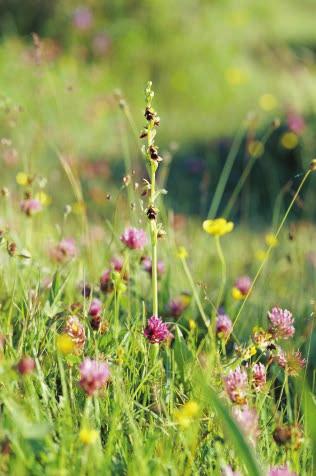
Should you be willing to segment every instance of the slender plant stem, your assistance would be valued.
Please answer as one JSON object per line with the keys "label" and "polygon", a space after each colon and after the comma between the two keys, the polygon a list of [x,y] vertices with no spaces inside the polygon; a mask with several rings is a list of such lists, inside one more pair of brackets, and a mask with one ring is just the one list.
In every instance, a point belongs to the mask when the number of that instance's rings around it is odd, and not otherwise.
{"label": "slender plant stem", "polygon": [[217,300],[216,305],[216,311],[218,311],[218,309],[222,300],[226,282],[226,278],[227,270],[225,258],[223,252],[221,245],[220,238],[221,237],[217,236],[215,238],[217,252],[219,259],[221,263],[221,275],[222,273],[221,282],[221,286],[219,291]]}
{"label": "slender plant stem", "polygon": [[[226,217],[229,215],[243,186],[247,179],[256,161],[259,157],[257,155],[253,155],[248,162],[238,182],[235,187],[222,215]],[[274,128],[269,128],[263,137],[261,143],[262,141],[263,146],[265,145],[273,129]]]}
{"label": "slender plant stem", "polygon": [[[157,231],[156,220],[150,220],[151,247],[152,257],[152,287],[153,315],[158,317],[158,293],[157,260]],[[150,205],[153,206],[155,199],[156,177],[156,165],[154,161],[149,159],[150,161],[151,184],[150,185]],[[152,143],[152,135],[153,125],[151,120],[148,125],[148,150]]]}
{"label": "slender plant stem", "polygon": [[[257,281],[261,274],[273,248],[273,243],[268,248],[264,259],[259,267],[255,276],[252,283],[251,287],[242,304],[238,311],[237,315],[233,324],[233,328],[234,328],[254,288]],[[285,213],[275,234],[275,238],[278,238],[279,235],[290,212],[299,194],[311,172],[310,168],[305,174]]]}
{"label": "slender plant stem", "polygon": [[210,325],[210,320],[206,315],[202,306],[199,295],[197,291],[191,274],[187,264],[186,259],[181,257],[181,261],[186,275],[191,287],[192,292],[198,307],[200,313],[205,325],[208,329]]}
{"label": "slender plant stem", "polygon": [[208,214],[208,217],[212,219],[216,216],[220,202],[222,198],[227,182],[235,160],[243,138],[244,132],[244,128],[242,126],[235,137],[220,177],[214,194]]}

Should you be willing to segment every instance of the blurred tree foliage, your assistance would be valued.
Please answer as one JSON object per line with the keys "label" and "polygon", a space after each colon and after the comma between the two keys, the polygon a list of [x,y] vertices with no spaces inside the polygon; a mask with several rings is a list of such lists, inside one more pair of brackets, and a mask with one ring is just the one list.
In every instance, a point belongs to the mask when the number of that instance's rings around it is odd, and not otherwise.
{"label": "blurred tree foliage", "polygon": [[[122,134],[127,135],[132,162],[137,160],[138,152],[115,101],[113,92],[117,87],[125,94],[138,129],[142,127],[143,87],[148,78],[152,79],[157,93],[156,106],[161,116],[160,143],[165,149],[171,141],[180,142],[181,148],[174,161],[169,182],[177,200],[189,175],[193,198],[203,187],[213,191],[229,147],[218,149],[218,144],[228,143],[250,114],[256,116],[257,127],[253,138],[260,140],[266,127],[277,116],[282,120],[281,132],[274,137],[273,149],[268,145],[257,169],[267,174],[267,188],[272,202],[284,181],[275,179],[292,176],[308,164],[315,147],[313,128],[316,104],[315,63],[316,39],[315,18],[316,8],[314,0],[243,0],[114,0],[65,1],[57,0],[0,0],[0,27],[2,40],[0,48],[0,118],[3,136],[11,139],[23,159],[23,169],[32,170],[39,166],[50,171],[56,164],[56,151],[60,150],[79,160],[122,160]],[[293,113],[302,119],[309,117],[290,147],[282,145],[282,133],[288,130],[288,116]],[[189,211],[205,212],[210,197],[202,192],[202,204],[190,199]],[[193,178],[189,165],[196,156],[209,164]],[[248,151],[245,147],[240,153],[238,171],[244,166]],[[40,35],[40,47],[32,42],[32,32]],[[259,207],[262,195],[256,193],[259,202],[252,202],[251,206]],[[260,184],[260,172],[256,184]]]}

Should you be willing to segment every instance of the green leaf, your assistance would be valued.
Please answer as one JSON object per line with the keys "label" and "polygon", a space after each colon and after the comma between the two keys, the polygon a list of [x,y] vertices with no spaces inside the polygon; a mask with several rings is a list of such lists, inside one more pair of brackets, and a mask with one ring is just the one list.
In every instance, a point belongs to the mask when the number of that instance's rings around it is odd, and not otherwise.
{"label": "green leaf", "polygon": [[203,404],[205,404],[214,411],[234,449],[239,460],[244,466],[249,476],[262,476],[263,474],[262,470],[257,462],[257,458],[250,444],[246,440],[244,435],[232,415],[226,404],[219,398],[218,393],[214,388],[207,384],[207,377],[202,372],[198,372],[196,376],[196,389],[201,391],[200,396],[202,396]]}

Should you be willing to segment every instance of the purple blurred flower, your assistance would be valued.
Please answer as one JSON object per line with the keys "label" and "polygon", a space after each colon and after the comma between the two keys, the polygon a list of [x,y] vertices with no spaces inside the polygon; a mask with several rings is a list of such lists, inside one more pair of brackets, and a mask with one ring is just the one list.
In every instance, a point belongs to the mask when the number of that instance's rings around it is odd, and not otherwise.
{"label": "purple blurred flower", "polygon": [[109,51],[111,46],[111,38],[106,33],[100,32],[95,35],[92,42],[92,47],[94,54],[98,56],[102,56],[106,55]]}
{"label": "purple blurred flower", "polygon": [[73,23],[76,28],[83,31],[89,29],[92,25],[93,20],[93,16],[91,11],[88,7],[84,6],[79,6],[81,7],[76,8],[73,14]]}
{"label": "purple blurred flower", "polygon": [[80,385],[86,393],[90,396],[94,394],[98,390],[105,386],[110,377],[110,373],[108,365],[106,362],[96,361],[86,357],[80,366]]}
{"label": "purple blurred flower", "polygon": [[142,229],[138,229],[134,227],[128,227],[130,228],[126,228],[120,238],[121,240],[128,248],[133,249],[142,249],[147,243],[147,236],[144,230]]}
{"label": "purple blurred flower", "polygon": [[26,375],[31,373],[34,371],[35,367],[35,362],[33,358],[26,356],[25,356],[18,362],[17,367],[18,372],[22,375]]}
{"label": "purple blurred flower", "polygon": [[248,384],[247,373],[238,366],[235,370],[231,370],[227,376],[224,379],[225,388],[228,395],[232,402],[240,404],[244,404],[246,401],[246,396],[247,388]]}
{"label": "purple blurred flower", "polygon": [[180,317],[184,310],[186,309],[187,305],[184,299],[183,300],[181,296],[180,297],[174,298],[169,301],[168,306],[168,311],[171,316],[176,318]]}
{"label": "purple blurred flower", "polygon": [[73,238],[64,238],[55,246],[50,250],[50,257],[54,260],[60,263],[67,261],[71,259],[76,256],[77,252],[75,241]]}
{"label": "purple blurred flower", "polygon": [[[146,256],[141,258],[141,262],[143,269],[151,275],[152,273],[152,261],[150,257],[149,257]],[[162,275],[165,271],[165,265],[163,261],[162,260],[158,260],[157,265],[157,273],[158,277]]]}
{"label": "purple blurred flower", "polygon": [[28,198],[29,199],[25,199],[20,202],[20,210],[28,216],[31,216],[35,214],[40,212],[42,209],[42,205],[40,201],[36,199]]}
{"label": "purple blurred flower", "polygon": [[262,388],[266,383],[266,370],[265,366],[261,363],[256,363],[252,368],[252,374],[254,386],[256,390],[256,391],[260,391]]}
{"label": "purple blurred flower", "polygon": [[250,277],[248,276],[240,276],[236,281],[234,285],[234,287],[238,289],[243,296],[246,296],[250,290],[251,288],[252,282]]}
{"label": "purple blurred flower", "polygon": [[153,344],[162,342],[168,339],[171,335],[167,325],[158,317],[154,316],[153,316],[148,319],[148,321],[147,326],[144,331],[144,335],[149,341],[149,342]]}
{"label": "purple blurred flower", "polygon": [[82,351],[85,343],[86,338],[84,325],[81,323],[77,316],[70,316],[67,320],[64,329],[64,333],[65,333],[70,337],[73,342],[74,343],[76,352],[79,353]]}
{"label": "purple blurred flower", "polygon": [[102,310],[102,303],[99,299],[95,298],[96,299],[93,299],[90,305],[89,311],[89,315],[92,317],[94,317],[100,315]]}
{"label": "purple blurred flower", "polygon": [[274,467],[269,470],[268,476],[297,476],[296,473],[293,472],[289,470],[287,466],[283,466],[281,467]]}
{"label": "purple blurred flower", "polygon": [[220,338],[224,338],[227,339],[230,335],[232,331],[233,327],[231,319],[227,315],[223,313],[219,313],[217,317],[216,324],[216,333]]}
{"label": "purple blurred flower", "polygon": [[233,407],[233,414],[243,433],[253,442],[255,442],[258,435],[258,415],[255,409],[249,407],[246,405],[242,407]]}
{"label": "purple blurred flower", "polygon": [[100,285],[101,291],[105,293],[110,292],[113,290],[113,286],[111,274],[111,270],[110,269],[106,269],[102,274],[100,278]]}
{"label": "purple blurred flower", "polygon": [[295,133],[299,135],[300,134],[304,131],[305,127],[305,122],[303,117],[297,113],[293,112],[290,112],[287,117],[287,121],[289,129]]}
{"label": "purple blurred flower", "polygon": [[268,318],[270,321],[270,325],[269,330],[275,339],[287,339],[293,336],[295,332],[295,329],[293,325],[294,320],[291,312],[286,309],[282,309],[278,307],[274,307],[268,314]]}
{"label": "purple blurred flower", "polygon": [[233,471],[233,470],[230,465],[226,465],[226,466],[222,468],[221,473],[222,471],[222,476],[241,476],[241,473],[237,471]]}
{"label": "purple blurred flower", "polygon": [[112,257],[110,262],[111,264],[111,266],[115,271],[120,272],[122,271],[124,263],[124,260],[120,257]]}

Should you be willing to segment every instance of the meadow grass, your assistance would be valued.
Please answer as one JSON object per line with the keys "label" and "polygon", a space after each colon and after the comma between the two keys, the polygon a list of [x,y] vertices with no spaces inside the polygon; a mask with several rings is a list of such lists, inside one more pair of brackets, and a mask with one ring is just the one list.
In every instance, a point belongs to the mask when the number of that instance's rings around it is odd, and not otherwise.
{"label": "meadow grass", "polygon": [[[48,205],[44,179],[37,170],[30,174],[23,171],[9,191],[3,188],[1,202],[1,333],[0,390],[1,412],[1,474],[24,475],[92,475],[101,474],[156,475],[312,475],[315,444],[315,403],[312,397],[315,387],[314,354],[315,284],[314,225],[305,221],[288,223],[304,183],[313,179],[313,167],[302,173],[300,185],[283,215],[275,214],[277,223],[261,233],[222,219],[215,220],[229,171],[225,167],[208,218],[203,224],[195,219],[175,217],[163,204],[164,186],[156,176],[159,130],[150,84],[146,90],[145,130],[141,133],[145,141],[140,154],[149,171],[145,181],[131,170],[128,154],[125,161],[126,171],[122,187],[111,201],[110,216],[107,221],[96,220],[85,200],[80,180],[70,161],[56,148],[61,170],[67,178],[76,207],[66,205],[62,215]],[[239,185],[228,203],[232,207]],[[231,169],[234,164],[233,153],[228,163]],[[122,106],[129,120],[129,110]],[[64,192],[56,187],[55,195]]]}

